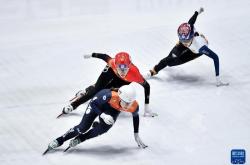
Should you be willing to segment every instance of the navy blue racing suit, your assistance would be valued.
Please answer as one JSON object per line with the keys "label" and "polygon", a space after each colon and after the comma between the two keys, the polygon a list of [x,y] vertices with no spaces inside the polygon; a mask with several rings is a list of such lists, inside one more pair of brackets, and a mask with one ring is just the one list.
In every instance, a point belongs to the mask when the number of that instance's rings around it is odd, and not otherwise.
{"label": "navy blue racing suit", "polygon": [[[80,138],[81,142],[86,141],[84,140],[90,139],[102,134],[106,133],[112,126],[107,124],[103,121],[103,119],[99,117],[103,113],[104,113],[113,117],[113,118],[115,122],[120,113],[120,111],[112,107],[109,102],[112,97],[112,91],[109,89],[103,89],[94,96],[85,112],[81,121],[79,124],[72,128],[63,135],[57,138],[59,145],[61,145],[66,141],[77,136]],[[136,110],[132,113],[133,117],[134,132],[138,134],[139,126],[139,116],[138,112],[139,110],[139,106],[137,106]],[[94,121],[98,116],[100,120],[98,124],[91,128],[92,125]]]}

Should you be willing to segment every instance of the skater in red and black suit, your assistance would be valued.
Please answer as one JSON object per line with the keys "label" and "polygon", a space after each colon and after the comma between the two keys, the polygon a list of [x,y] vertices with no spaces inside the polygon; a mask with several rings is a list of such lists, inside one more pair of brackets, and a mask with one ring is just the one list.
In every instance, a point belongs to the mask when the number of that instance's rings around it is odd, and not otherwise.
{"label": "skater in red and black suit", "polygon": [[109,55],[105,54],[97,53],[93,53],[90,55],[84,55],[85,60],[86,59],[91,58],[98,58],[104,60],[107,64],[106,66],[97,80],[95,84],[90,86],[83,91],[78,92],[76,95],[75,99],[68,105],[64,107],[62,113],[65,114],[69,113],[74,110],[80,105],[84,103],[90,99],[98,92],[103,89],[118,88],[124,85],[130,84],[131,82],[135,82],[140,84],[143,86],[145,95],[145,99],[144,116],[149,116],[153,117],[157,115],[157,114],[152,112],[148,107],[150,94],[150,87],[149,83],[145,80],[139,71],[139,70],[131,61],[130,55],[128,53],[124,52],[120,52],[114,56],[116,57],[112,59]]}

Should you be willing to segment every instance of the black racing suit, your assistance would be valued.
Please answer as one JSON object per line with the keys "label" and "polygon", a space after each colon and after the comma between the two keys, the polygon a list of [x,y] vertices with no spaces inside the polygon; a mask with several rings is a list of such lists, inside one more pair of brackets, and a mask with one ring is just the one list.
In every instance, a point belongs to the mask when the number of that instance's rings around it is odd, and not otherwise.
{"label": "black racing suit", "polygon": [[[84,103],[90,99],[98,92],[103,89],[118,88],[124,85],[127,85],[131,83],[132,82],[125,81],[116,75],[112,68],[107,65],[106,66],[99,77],[94,85],[89,86],[86,90],[85,94],[83,95],[79,98],[71,103],[71,104],[73,107],[73,109],[75,109],[80,105]],[[145,98],[145,104],[149,104],[150,89],[150,85],[149,84],[145,79],[144,82],[140,83],[144,88]],[[99,58],[103,60],[108,63],[108,61],[112,58],[108,55],[99,53],[94,53],[93,52],[92,57]]]}
{"label": "black racing suit", "polygon": [[[161,60],[158,64],[154,66],[154,71],[157,73],[161,70],[167,66],[171,67],[174,66],[183,64],[196,58],[201,56],[203,54],[198,53],[198,54],[192,52],[189,48],[185,47],[182,43],[178,42],[180,43],[176,44],[174,48],[170,51],[169,55]],[[191,30],[194,30],[194,25],[198,15],[198,13],[196,10],[194,14],[189,20],[188,23],[190,24],[191,28]],[[195,36],[199,35],[197,32],[194,34]]]}

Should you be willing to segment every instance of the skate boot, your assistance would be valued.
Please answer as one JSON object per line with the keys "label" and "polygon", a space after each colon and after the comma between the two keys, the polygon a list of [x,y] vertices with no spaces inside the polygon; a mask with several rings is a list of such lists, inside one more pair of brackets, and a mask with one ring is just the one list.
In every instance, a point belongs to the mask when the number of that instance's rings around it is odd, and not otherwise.
{"label": "skate boot", "polygon": [[73,111],[73,109],[72,105],[68,105],[64,107],[63,108],[62,113],[65,114],[67,114]]}
{"label": "skate boot", "polygon": [[81,143],[81,141],[79,137],[77,137],[71,140],[70,141],[69,146],[63,151],[65,152],[69,150],[70,148],[74,147],[79,144]]}
{"label": "skate boot", "polygon": [[63,109],[61,113],[61,114],[58,115],[57,118],[61,118],[60,117],[73,111],[73,109],[72,105],[68,105],[64,107],[63,108]]}
{"label": "skate boot", "polygon": [[158,116],[158,114],[153,112],[152,111],[149,107],[149,105],[147,104],[145,104],[144,111],[144,115],[142,116],[147,117],[154,117]]}
{"label": "skate boot", "polygon": [[54,141],[50,142],[48,146],[49,150],[55,149],[56,148],[60,146],[57,140],[52,140]]}
{"label": "skate boot", "polygon": [[146,117],[154,117],[158,116],[158,114],[153,112],[144,112],[143,116]]}
{"label": "skate boot", "polygon": [[50,142],[47,148],[43,154],[44,155],[49,151],[54,149],[60,146],[57,140],[52,140],[54,141]]}
{"label": "skate boot", "polygon": [[69,147],[74,147],[79,144],[81,143],[81,141],[79,137],[75,137],[77,138],[72,139],[69,144]]}

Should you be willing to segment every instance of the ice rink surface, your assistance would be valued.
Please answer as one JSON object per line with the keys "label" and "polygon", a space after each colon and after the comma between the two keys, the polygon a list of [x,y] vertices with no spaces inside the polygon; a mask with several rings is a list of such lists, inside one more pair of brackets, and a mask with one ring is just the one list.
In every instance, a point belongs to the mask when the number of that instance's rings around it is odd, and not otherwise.
{"label": "ice rink surface", "polygon": [[[44,165],[67,165],[74,164],[95,165],[124,164],[149,165],[153,164],[164,165],[230,165],[230,153],[232,149],[245,149],[247,153],[246,164],[249,164],[250,140],[250,76],[250,0],[125,0],[0,0],[0,150],[0,165],[25,165],[29,164]],[[126,51],[130,53],[133,61],[143,73],[150,69],[168,54],[177,41],[176,29],[182,22],[186,22],[201,5],[205,8],[205,12],[198,16],[195,27],[199,31],[206,35],[209,41],[209,47],[219,55],[222,80],[229,82],[231,86],[216,88],[215,83],[215,74],[212,60],[205,56],[183,65],[171,68],[166,68],[150,81],[151,89],[150,108],[160,115],[154,118],[140,118],[140,135],[142,139],[149,147],[145,149],[138,149],[134,140],[132,118],[129,114],[121,114],[116,123],[110,131],[102,136],[87,141],[65,153],[62,151],[67,147],[68,141],[54,152],[49,153],[45,156],[41,155],[51,140],[63,134],[70,128],[79,123],[86,107],[85,103],[71,114],[60,119],[56,119],[62,108],[77,91],[94,83],[106,64],[98,59],[83,59],[83,54],[89,54],[93,52],[107,53],[113,56],[120,51]],[[137,91],[141,107],[140,115],[143,115],[143,88],[138,86]]]}

